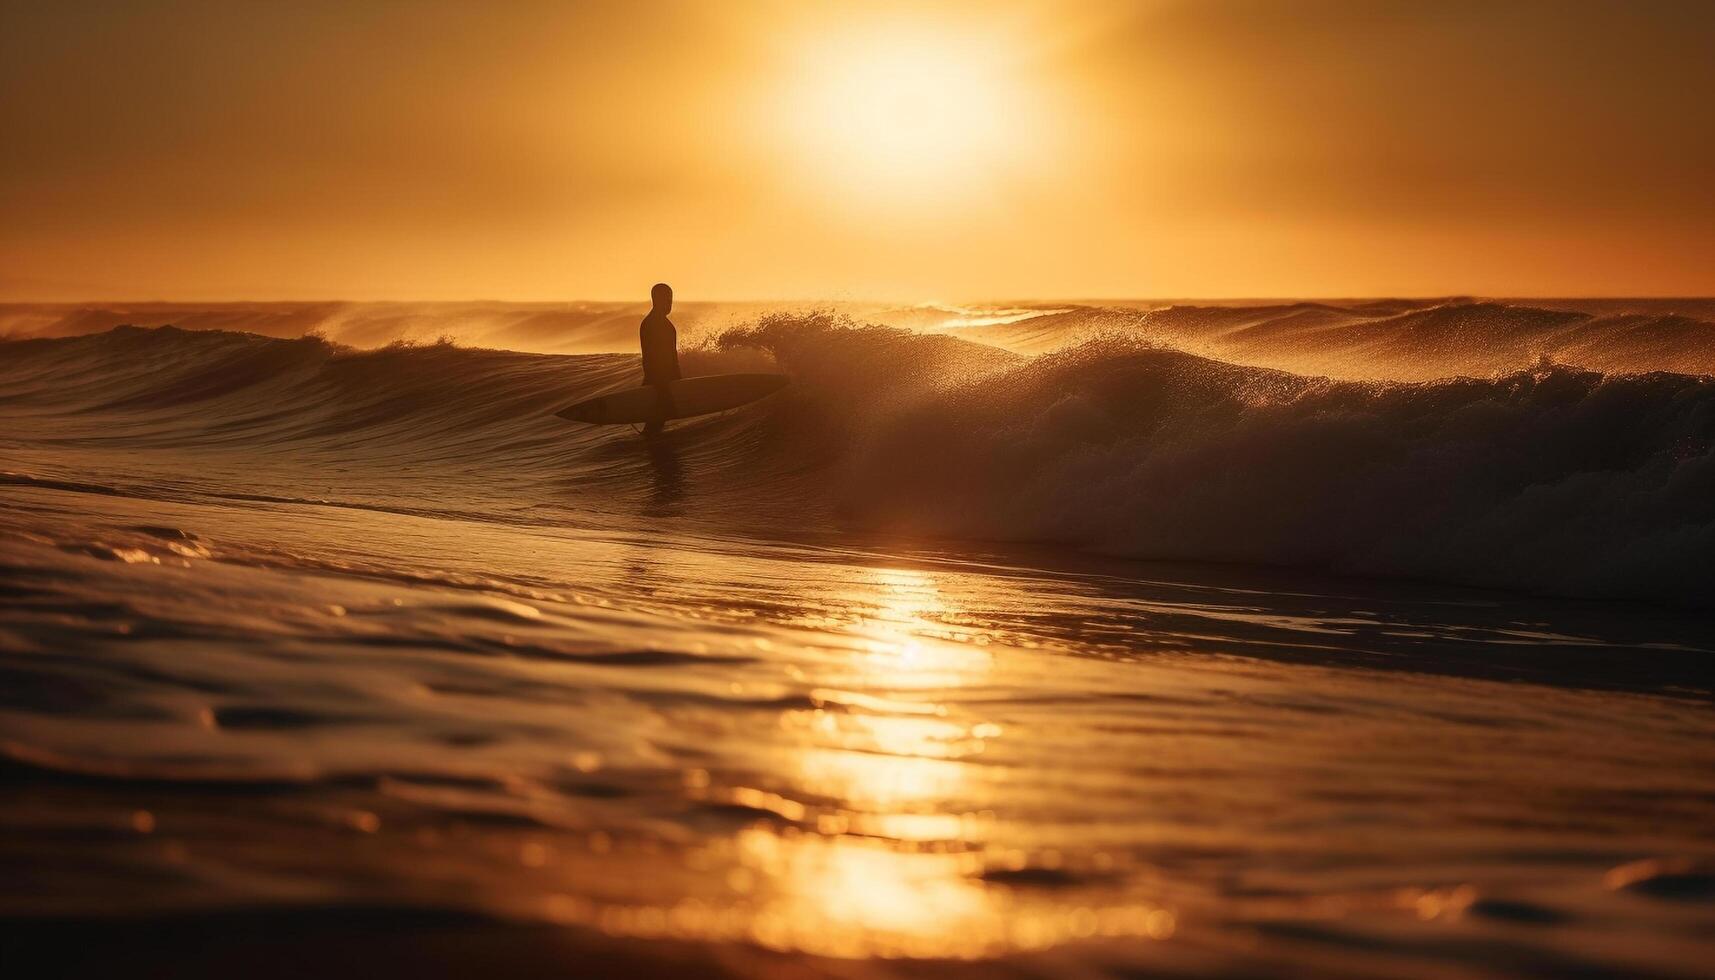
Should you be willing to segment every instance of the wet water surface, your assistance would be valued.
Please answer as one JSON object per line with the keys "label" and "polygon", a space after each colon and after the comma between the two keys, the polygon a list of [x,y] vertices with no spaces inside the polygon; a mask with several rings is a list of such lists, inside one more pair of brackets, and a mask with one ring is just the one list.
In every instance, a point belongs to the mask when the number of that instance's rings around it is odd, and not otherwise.
{"label": "wet water surface", "polygon": [[1711,954],[1715,805],[1706,665],[1715,641],[1702,618],[1640,607],[1576,605],[1443,589],[1323,581],[1288,573],[946,554],[498,523],[297,503],[148,500],[15,483],[0,490],[5,616],[0,622],[0,728],[5,764],[0,907],[11,918],[163,917],[180,922],[234,910],[426,910],[598,935],[872,960],[871,969],[911,971],[914,960],[1044,956],[1092,970],[1243,973],[1269,962],[1311,971],[1452,975],[1569,969],[1688,975]]}

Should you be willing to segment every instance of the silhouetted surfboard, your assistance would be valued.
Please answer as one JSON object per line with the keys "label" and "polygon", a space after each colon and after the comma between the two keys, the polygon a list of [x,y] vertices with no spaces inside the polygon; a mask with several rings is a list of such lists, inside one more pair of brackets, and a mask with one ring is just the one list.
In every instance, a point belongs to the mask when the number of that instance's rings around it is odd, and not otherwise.
{"label": "silhouetted surfboard", "polygon": [[760,399],[785,387],[790,381],[785,375],[753,373],[717,375],[682,379],[670,384],[673,412],[664,414],[658,404],[659,394],[653,386],[637,387],[580,402],[554,413],[560,418],[595,424],[633,424],[684,418],[728,410]]}

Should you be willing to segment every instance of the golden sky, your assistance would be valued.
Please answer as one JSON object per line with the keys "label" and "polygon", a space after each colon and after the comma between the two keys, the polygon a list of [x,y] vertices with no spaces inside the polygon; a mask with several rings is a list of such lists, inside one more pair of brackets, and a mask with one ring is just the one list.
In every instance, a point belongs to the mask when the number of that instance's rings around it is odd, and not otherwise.
{"label": "golden sky", "polygon": [[0,2],[0,299],[638,299],[664,278],[686,299],[901,299],[1430,295],[1686,295],[1715,293],[1715,19],[1707,2],[1550,0],[1206,0],[923,3],[362,1]]}

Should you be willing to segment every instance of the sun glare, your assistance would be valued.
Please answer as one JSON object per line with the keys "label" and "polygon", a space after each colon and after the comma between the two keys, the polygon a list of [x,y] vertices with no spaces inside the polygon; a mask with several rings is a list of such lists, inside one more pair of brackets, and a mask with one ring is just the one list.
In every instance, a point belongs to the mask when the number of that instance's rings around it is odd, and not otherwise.
{"label": "sun glare", "polygon": [[1031,136],[1031,95],[1023,82],[1017,47],[996,37],[950,37],[922,30],[915,34],[893,30],[825,37],[799,50],[783,118],[786,139],[803,155],[810,177],[825,190],[832,184],[870,206],[880,199],[916,205],[929,198],[946,200],[983,190],[986,183],[1018,162]]}

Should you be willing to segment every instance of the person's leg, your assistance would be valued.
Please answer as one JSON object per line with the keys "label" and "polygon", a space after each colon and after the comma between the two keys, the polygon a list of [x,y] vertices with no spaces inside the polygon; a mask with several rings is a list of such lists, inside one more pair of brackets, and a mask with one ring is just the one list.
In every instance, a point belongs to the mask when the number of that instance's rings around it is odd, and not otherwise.
{"label": "person's leg", "polygon": [[659,383],[654,386],[657,394],[657,407],[659,419],[645,423],[643,432],[647,435],[652,435],[663,431],[666,419],[676,413],[669,383]]}

